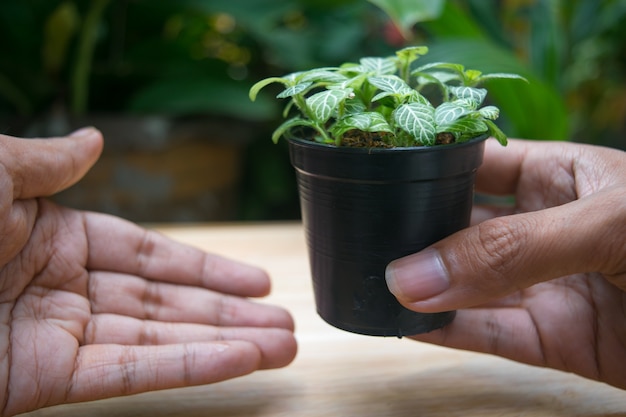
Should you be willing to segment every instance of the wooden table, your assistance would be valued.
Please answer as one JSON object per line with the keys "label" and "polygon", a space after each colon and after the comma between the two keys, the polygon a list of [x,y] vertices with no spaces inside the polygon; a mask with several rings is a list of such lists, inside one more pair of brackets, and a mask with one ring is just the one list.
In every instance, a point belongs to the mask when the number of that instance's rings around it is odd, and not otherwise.
{"label": "wooden table", "polygon": [[212,385],[164,391],[94,402],[49,408],[31,414],[38,416],[152,416],[314,417],[325,416],[347,417],[364,416],[378,417],[563,416],[626,416],[626,392],[565,373],[527,366],[490,356],[441,348],[404,339],[367,337],[340,331],[326,324],[315,313],[302,226],[297,223],[270,223],[266,224],[226,224],[159,227],[162,232],[176,239],[210,251],[256,264],[268,270],[273,278],[273,293],[266,301],[284,306],[292,312],[296,321],[299,353],[292,365],[282,369],[257,372],[251,375]]}

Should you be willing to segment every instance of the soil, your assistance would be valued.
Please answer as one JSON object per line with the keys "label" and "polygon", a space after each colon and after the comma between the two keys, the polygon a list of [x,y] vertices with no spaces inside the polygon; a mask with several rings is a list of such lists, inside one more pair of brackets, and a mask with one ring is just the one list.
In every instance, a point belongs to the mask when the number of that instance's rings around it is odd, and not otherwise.
{"label": "soil", "polygon": [[456,140],[455,136],[451,133],[447,132],[442,132],[437,134],[435,143],[438,145],[441,144],[451,144],[455,142]]}
{"label": "soil", "polygon": [[[384,133],[373,133],[356,130],[352,130],[345,133],[342,142],[342,146],[370,148],[393,148],[394,146],[388,142]],[[436,145],[453,144],[456,140],[455,136],[451,133],[447,132],[437,133],[436,141]]]}
{"label": "soil", "polygon": [[385,148],[392,148],[395,147],[386,141],[383,133],[377,133],[365,132],[358,130],[352,130],[345,133],[342,140],[342,146],[372,148],[376,147]]}

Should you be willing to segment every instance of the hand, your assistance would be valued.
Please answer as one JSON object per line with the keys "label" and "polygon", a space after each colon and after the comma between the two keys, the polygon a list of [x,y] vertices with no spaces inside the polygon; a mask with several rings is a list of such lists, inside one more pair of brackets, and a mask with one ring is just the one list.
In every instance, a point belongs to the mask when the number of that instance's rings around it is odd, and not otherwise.
{"label": "hand", "polygon": [[551,367],[626,388],[626,220],[626,153],[612,149],[565,143],[550,143],[513,140],[505,149],[489,140],[483,165],[477,172],[477,190],[494,195],[513,195],[516,203],[511,207],[478,207],[474,214],[477,224],[438,242],[421,252],[393,262],[387,268],[387,285],[401,303],[414,311],[431,312],[459,309],[456,319],[446,328],[413,338],[452,347],[494,354],[529,364]]}
{"label": "hand", "polygon": [[94,129],[84,129],[67,138],[49,139],[19,139],[0,135],[0,296],[0,415],[11,415],[60,403],[84,401],[161,389],[216,382],[262,369],[285,366],[295,357],[296,347],[291,316],[281,308],[251,302],[243,297],[263,296],[269,292],[269,277],[262,270],[224,259],[178,243],[128,222],[107,215],[70,210],[38,197],[50,195],[78,181],[97,159],[102,147],[102,136]]}

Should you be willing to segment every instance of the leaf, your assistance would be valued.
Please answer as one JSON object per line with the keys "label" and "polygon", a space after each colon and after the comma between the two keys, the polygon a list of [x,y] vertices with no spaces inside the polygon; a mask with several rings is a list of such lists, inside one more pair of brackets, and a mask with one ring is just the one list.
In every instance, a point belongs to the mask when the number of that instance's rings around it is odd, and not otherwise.
{"label": "leaf", "polygon": [[368,82],[372,85],[376,87],[385,92],[396,94],[407,94],[414,90],[405,82],[400,78],[394,75],[383,75],[385,76],[369,77]]}
{"label": "leaf", "polygon": [[494,79],[515,79],[519,80],[524,81],[528,84],[528,80],[524,77],[520,75],[516,74],[508,73],[491,73],[489,74],[484,74],[479,77],[478,82],[481,83],[485,81],[491,80]]}
{"label": "leaf", "polygon": [[299,117],[294,117],[294,118],[284,121],[281,125],[277,127],[273,133],[272,137],[272,141],[276,144],[283,135],[295,127],[299,126],[303,126],[315,128],[314,124],[310,121]]}
{"label": "leaf", "polygon": [[56,76],[61,69],[66,61],[67,53],[73,38],[80,26],[80,14],[74,2],[66,1],[62,1],[48,17],[45,22],[41,48],[43,65],[47,73]]}
{"label": "leaf", "polygon": [[487,94],[487,90],[486,89],[470,87],[462,86],[450,86],[449,89],[450,93],[455,97],[461,99],[471,100],[475,103],[477,107],[483,102]]}
{"label": "leaf", "polygon": [[[441,39],[435,44],[430,46],[428,58],[436,61],[451,60],[455,62],[462,62],[469,67],[480,69],[484,74],[503,73],[519,73],[529,81],[528,85],[505,79],[489,79],[489,100],[500,109],[501,113],[506,115],[506,128],[511,136],[538,139],[564,140],[570,137],[570,121],[563,97],[554,84],[549,83],[530,72],[527,65],[515,56],[514,52],[503,48],[490,40],[482,39],[470,39],[459,34],[455,39]],[[450,21],[446,28],[451,28],[456,22]]]}
{"label": "leaf", "polygon": [[413,90],[405,97],[406,103],[418,103],[430,106],[432,107],[432,105],[428,99],[417,91]]}
{"label": "leaf", "polygon": [[387,58],[371,57],[361,58],[360,62],[361,66],[365,69],[365,72],[372,73],[376,75],[389,75],[393,74],[397,71],[397,67],[395,63],[392,59]]}
{"label": "leaf", "polygon": [[461,79],[464,77],[465,69],[464,65],[444,62],[433,62],[419,67],[412,71],[411,75],[422,73],[431,69],[443,69],[451,71],[456,74],[456,79]]}
{"label": "leaf", "polygon": [[345,76],[337,72],[326,69],[324,70],[311,71],[304,74],[298,81],[302,83],[303,82],[320,83],[329,83],[338,84],[349,79]]}
{"label": "leaf", "polygon": [[258,94],[261,89],[273,83],[281,83],[288,87],[290,81],[286,78],[276,77],[271,77],[259,81],[252,86],[249,91],[249,97],[251,101],[255,101]]}
{"label": "leaf", "polygon": [[494,137],[502,146],[506,146],[508,142],[507,136],[506,135],[493,121],[489,120],[484,120],[484,121],[488,127],[490,135]]}
{"label": "leaf", "polygon": [[448,72],[413,72],[412,75],[418,77],[418,83],[421,85],[434,84],[438,84],[443,86],[453,80],[458,80],[458,75]]}
{"label": "leaf", "polygon": [[313,83],[311,82],[303,82],[305,83],[300,83],[289,87],[276,96],[278,98],[286,98],[291,97],[297,95],[301,93],[310,87]]}
{"label": "leaf", "polygon": [[493,106],[486,106],[478,110],[481,116],[487,119],[496,120],[499,116],[500,111],[497,107]]}
{"label": "leaf", "polygon": [[435,145],[435,140],[436,130],[434,116],[434,109],[432,106],[419,103],[410,103],[399,106],[394,112],[393,115],[395,121],[400,128],[411,135],[417,143],[424,145]]}
{"label": "leaf", "polygon": [[480,80],[480,79],[482,72],[477,70],[469,69],[465,71],[463,79],[463,85],[468,86],[475,86]]}
{"label": "leaf", "polygon": [[144,113],[167,113],[173,115],[204,114],[213,114],[251,120],[275,120],[276,116],[280,109],[276,101],[272,96],[264,95],[257,97],[254,103],[247,99],[249,95],[248,87],[243,83],[227,79],[207,78],[197,78],[191,75],[183,79],[162,80],[146,86],[138,91],[132,96],[127,104],[129,111]]}
{"label": "leaf", "polygon": [[389,16],[404,35],[406,39],[410,39],[412,27],[417,23],[438,18],[442,12],[445,0],[368,0],[379,7]]}
{"label": "leaf", "polygon": [[366,132],[383,132],[394,133],[386,120],[380,113],[374,112],[362,112],[364,113],[353,114],[345,117],[337,121],[337,123],[332,128],[334,136],[340,137],[348,131],[356,129]]}
{"label": "leaf", "polygon": [[355,99],[353,100],[348,100],[345,102],[344,113],[345,115],[365,112],[367,108],[363,102],[359,100]]}
{"label": "leaf", "polygon": [[353,94],[352,89],[334,89],[330,90],[327,90],[314,94],[306,100],[307,107],[311,110],[312,114],[315,118],[315,121],[319,123],[325,123],[335,112],[338,108],[341,102],[343,101],[352,94]]}
{"label": "leaf", "polygon": [[462,117],[472,112],[472,110],[464,106],[457,102],[444,102],[436,108],[435,113],[435,121],[438,126],[450,124]]}
{"label": "leaf", "polygon": [[444,132],[449,132],[461,134],[467,136],[476,136],[476,134],[484,133],[488,131],[489,129],[488,125],[486,124],[484,120],[472,117],[463,117],[449,124],[445,125],[438,126],[437,133]]}
{"label": "leaf", "polygon": [[397,95],[395,93],[383,91],[375,95],[371,100],[372,103],[383,100],[384,99],[389,97],[392,98]]}
{"label": "leaf", "polygon": [[409,46],[411,47],[406,47],[396,52],[397,57],[403,62],[408,65],[409,65],[414,61],[420,56],[426,55],[428,52],[428,47],[424,46]]}

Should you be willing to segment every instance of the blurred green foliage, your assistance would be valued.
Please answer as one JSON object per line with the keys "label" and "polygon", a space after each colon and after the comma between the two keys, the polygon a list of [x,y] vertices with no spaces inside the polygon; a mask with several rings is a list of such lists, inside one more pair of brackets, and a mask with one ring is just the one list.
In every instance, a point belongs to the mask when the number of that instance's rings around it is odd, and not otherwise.
{"label": "blurred green foliage", "polygon": [[[626,37],[626,2],[618,0],[441,0],[440,13],[435,17],[414,15],[412,20],[394,20],[404,34],[408,34],[408,42],[425,43],[431,45],[430,59],[458,61],[485,71],[503,70],[521,73],[532,82],[526,91],[510,90],[511,86],[503,83],[489,88],[508,122],[507,130],[520,137],[543,139],[565,139],[618,147],[626,150]],[[416,4],[430,2],[415,0],[371,0],[375,3],[391,3],[396,7],[394,14],[405,17]]]}
{"label": "blurred green foliage", "polygon": [[280,218],[296,216],[291,172],[284,147],[274,147],[268,138],[281,117],[269,90],[253,104],[246,97],[250,85],[262,78],[325,65],[333,65],[368,55],[380,56],[408,45],[429,45],[428,61],[454,61],[485,72],[510,72],[523,74],[531,83],[524,85],[495,81],[489,86],[491,98],[502,111],[499,123],[510,136],[577,141],[626,148],[626,0],[175,0],[1,0],[0,9],[0,131],[16,135],[21,127],[49,112],[85,113],[95,111],[220,116],[262,124],[250,145],[245,184],[243,218]]}

